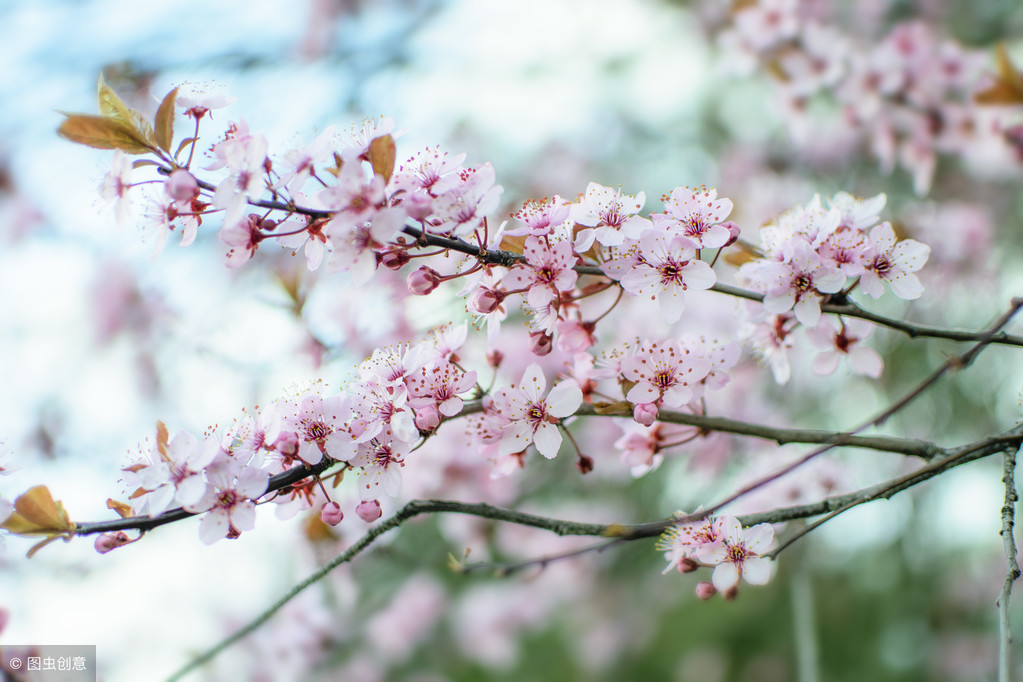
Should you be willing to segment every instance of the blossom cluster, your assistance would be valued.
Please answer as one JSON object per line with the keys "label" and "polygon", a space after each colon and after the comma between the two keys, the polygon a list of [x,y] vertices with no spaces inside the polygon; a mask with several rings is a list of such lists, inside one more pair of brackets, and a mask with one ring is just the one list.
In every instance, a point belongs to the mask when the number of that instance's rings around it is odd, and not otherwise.
{"label": "blossom cluster", "polygon": [[[734,71],[747,72],[757,67],[774,76],[793,136],[807,130],[807,101],[814,96],[827,97],[841,109],[840,121],[850,130],[862,137],[887,173],[898,163],[912,174],[915,190],[920,196],[929,192],[939,154],[949,154],[969,160],[983,158],[988,174],[994,165],[1014,164],[1019,142],[1016,116],[1004,107],[983,107],[983,71],[989,56],[941,36],[931,27],[919,20],[898,23],[880,40],[861,41],[833,19],[809,10],[804,0],[760,0],[735,4],[728,24],[717,39]],[[816,136],[812,144],[822,145]]]}
{"label": "blossom cluster", "polygon": [[[709,598],[718,592],[733,597],[741,579],[752,585],[763,585],[769,581],[772,573],[770,560],[763,556],[774,544],[774,530],[770,524],[762,523],[745,529],[734,516],[723,514],[714,518],[709,517],[694,521],[680,521],[670,526],[662,535],[657,548],[665,552],[668,564],[663,573],[675,570],[685,574],[703,567],[713,567],[711,582],[698,584],[697,593],[701,598]],[[677,519],[687,518],[683,512],[676,512]]]}
{"label": "blossom cluster", "polygon": [[790,334],[798,324],[809,328],[814,345],[828,354],[818,358],[815,370],[822,373],[833,371],[841,354],[848,357],[855,372],[877,378],[882,370],[881,358],[875,352],[858,344],[870,333],[870,326],[859,320],[840,319],[838,329],[832,319],[821,317],[821,303],[828,299],[847,296],[856,286],[874,299],[882,296],[886,282],[895,295],[906,300],[917,299],[924,289],[915,273],[926,263],[930,253],[929,247],[913,239],[898,240],[891,223],[880,221],[880,212],[887,201],[883,193],[868,199],[858,199],[840,192],[825,203],[818,195],[806,205],[794,207],[760,230],[760,248],[762,255],[741,266],[738,272],[739,280],[764,295],[763,305],[753,307],[746,335],[772,367],[779,382],[784,383],[790,375],[785,349],[791,345]]}
{"label": "blossom cluster", "polygon": [[[359,377],[344,393],[325,396],[315,389],[275,402],[254,416],[247,414],[221,435],[211,434],[201,440],[185,430],[171,438],[162,426],[154,446],[141,461],[125,468],[125,481],[131,494],[133,513],[156,516],[176,506],[204,516],[199,533],[207,544],[224,537],[234,537],[254,527],[256,502],[265,496],[270,477],[298,465],[342,464],[347,469],[358,469],[360,504],[355,511],[367,522],[380,517],[379,497],[398,495],[404,461],[419,440],[434,432],[444,420],[462,412],[464,395],[476,392],[476,372],[460,369],[456,352],[467,336],[465,327],[443,330],[414,346],[379,350],[357,368]],[[317,478],[311,477],[273,494],[279,515],[287,517],[311,506],[318,490],[324,491]],[[339,505],[329,500],[322,509],[323,520],[334,525],[343,518]]]}

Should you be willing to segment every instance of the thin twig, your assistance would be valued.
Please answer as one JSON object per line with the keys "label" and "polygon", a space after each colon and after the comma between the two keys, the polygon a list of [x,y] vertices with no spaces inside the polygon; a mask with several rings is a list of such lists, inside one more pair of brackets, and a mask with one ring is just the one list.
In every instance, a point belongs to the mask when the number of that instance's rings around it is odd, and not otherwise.
{"label": "thin twig", "polygon": [[1015,485],[1016,450],[1010,449],[1004,452],[1003,461],[1003,481],[1005,489],[1004,504],[1001,511],[1002,523],[1001,531],[1007,564],[1006,578],[996,603],[999,614],[999,649],[998,678],[999,682],[1008,682],[1012,679],[1011,646],[1013,639],[1009,621],[1009,608],[1011,593],[1014,583],[1021,575],[1017,559],[1017,551],[1014,539],[1014,519],[1015,503],[1018,497]]}
{"label": "thin twig", "polygon": [[[965,352],[948,360],[904,396],[874,417],[854,429],[842,434],[842,437],[850,437],[870,427],[880,426],[892,416],[918,397],[946,373],[952,369],[960,370],[970,365],[984,348],[990,344],[993,337],[1023,306],[1023,298],[1013,298],[1009,310],[1000,316],[980,340]],[[686,517],[683,521],[697,520],[709,515],[742,497],[784,476],[815,458],[833,449],[837,445],[831,444],[814,450],[772,475],[759,480],[743,488],[716,504],[698,513]]]}
{"label": "thin twig", "polygon": [[[290,590],[287,594],[245,626],[199,656],[169,678],[168,682],[175,681],[208,662],[236,642],[257,629],[293,598],[328,574],[331,570],[354,559],[381,536],[419,515],[438,513],[456,513],[547,530],[561,536],[586,536],[610,538],[609,542],[574,551],[575,554],[607,548],[611,545],[658,536],[677,521],[676,517],[645,524],[605,524],[581,523],[550,518],[484,504],[474,504],[437,500],[413,500],[392,516],[376,525],[344,552]],[[937,475],[948,469],[992,454],[1004,448],[986,441],[978,446],[968,446],[941,461],[930,464],[917,472],[915,480],[897,479],[897,485],[886,484],[809,504],[777,509],[762,513],[738,517],[740,524],[747,526],[812,517],[844,507],[851,501],[888,497]],[[1023,425],[1010,432],[1018,436],[1023,434]],[[531,562],[552,560],[548,557]]]}

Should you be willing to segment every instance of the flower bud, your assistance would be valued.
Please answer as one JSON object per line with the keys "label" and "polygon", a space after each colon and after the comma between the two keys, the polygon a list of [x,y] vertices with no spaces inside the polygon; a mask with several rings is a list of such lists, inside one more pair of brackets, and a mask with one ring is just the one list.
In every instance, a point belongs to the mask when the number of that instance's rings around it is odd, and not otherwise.
{"label": "flower bud", "polygon": [[435,290],[442,280],[441,275],[436,271],[426,266],[423,266],[409,274],[407,281],[407,285],[410,292],[415,295],[426,295]]}
{"label": "flower bud", "polygon": [[98,536],[95,541],[94,546],[97,552],[104,554],[112,550],[120,547],[131,542],[130,538],[122,530],[115,533],[104,533]]}
{"label": "flower bud", "polygon": [[589,456],[580,454],[576,460],[576,467],[579,472],[584,475],[590,473],[594,467],[594,460]]}
{"label": "flower bud", "polygon": [[199,188],[197,180],[188,170],[179,169],[172,172],[164,183],[164,189],[167,195],[175,202],[189,202],[199,194]]}
{"label": "flower bud", "polygon": [[651,426],[657,418],[658,414],[658,407],[653,403],[640,403],[635,406],[634,411],[634,420],[645,426]]}
{"label": "flower bud", "polygon": [[547,356],[553,349],[553,339],[550,335],[543,332],[534,332],[530,334],[529,343],[530,350],[534,355],[541,356]]}
{"label": "flower bud", "polygon": [[717,592],[712,583],[704,581],[700,581],[696,587],[696,594],[700,600],[710,600]]}
{"label": "flower bud", "polygon": [[324,523],[330,526],[336,526],[343,520],[343,513],[339,505],[333,501],[325,503],[321,509],[320,518]]}
{"label": "flower bud", "polygon": [[683,557],[678,564],[678,571],[681,573],[690,573],[698,570],[699,564],[687,557]]}
{"label": "flower bud", "polygon": [[729,240],[721,247],[723,248],[735,243],[739,238],[741,231],[740,227],[732,221],[727,221],[720,224],[727,229],[729,233]]}
{"label": "flower bud", "polygon": [[8,610],[4,608],[0,608],[0,633],[2,633],[10,619],[10,614]]}
{"label": "flower bud", "polygon": [[365,523],[371,523],[380,518],[382,514],[382,511],[379,502],[376,500],[362,501],[356,508],[356,513]]}
{"label": "flower bud", "polygon": [[500,306],[507,294],[500,290],[482,287],[476,289],[469,297],[467,304],[470,311],[485,315],[494,312]]}
{"label": "flower bud", "polygon": [[438,410],[432,406],[425,406],[416,410],[414,422],[416,427],[421,431],[426,432],[431,432],[439,426],[441,419]]}
{"label": "flower bud", "polygon": [[406,250],[403,249],[399,250],[389,250],[378,255],[380,264],[389,269],[394,270],[398,270],[409,262],[412,259]]}
{"label": "flower bud", "polygon": [[498,369],[501,365],[503,361],[504,355],[501,351],[494,349],[488,351],[486,357],[488,366],[493,369]]}

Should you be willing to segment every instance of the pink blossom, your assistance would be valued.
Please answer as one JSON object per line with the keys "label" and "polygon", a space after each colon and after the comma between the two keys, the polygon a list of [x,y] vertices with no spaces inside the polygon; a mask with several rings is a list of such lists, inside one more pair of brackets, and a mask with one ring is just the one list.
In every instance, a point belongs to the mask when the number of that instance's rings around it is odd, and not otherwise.
{"label": "pink blossom", "polygon": [[767,583],[771,576],[771,561],[761,555],[773,545],[774,535],[773,528],[768,524],[764,523],[745,529],[734,516],[723,515],[714,522],[723,542],[715,545],[702,545],[694,551],[693,557],[700,561],[716,565],[712,577],[712,583],[718,591],[725,592],[735,587],[741,578],[753,585],[762,585]]}
{"label": "pink blossom", "polygon": [[119,227],[123,227],[131,213],[131,202],[129,191],[132,186],[130,179],[133,163],[129,157],[121,150],[115,150],[111,170],[105,175],[100,188],[100,196],[115,207],[116,221]]}
{"label": "pink blossom", "polygon": [[[691,290],[699,291],[708,289],[716,283],[716,275],[708,264],[696,258],[695,250],[686,245],[691,243],[688,239],[671,235],[647,232],[640,239],[638,257],[632,265],[622,265],[620,269],[625,269],[619,281],[623,288],[634,296],[642,296],[657,300],[663,319],[670,323],[678,322],[685,308],[685,292]],[[614,266],[607,266],[604,271],[612,270]]]}
{"label": "pink blossom", "polygon": [[458,175],[460,182],[435,200],[434,204],[436,225],[430,230],[443,234],[450,234],[455,237],[465,236],[475,231],[486,217],[496,209],[503,187],[494,184],[497,177],[491,164],[486,163],[477,167],[461,171]]}
{"label": "pink blossom", "polygon": [[398,496],[402,482],[401,469],[404,465],[404,457],[408,452],[407,442],[397,438],[389,427],[384,427],[375,437],[359,444],[358,453],[351,461],[351,465],[363,468],[359,481],[360,498],[364,501],[375,500],[383,493],[391,497]]}
{"label": "pink blossom", "polygon": [[885,222],[872,230],[870,236],[873,247],[866,258],[866,268],[860,279],[860,288],[874,299],[880,297],[883,292],[882,281],[887,281],[895,295],[907,300],[913,300],[922,296],[923,288],[915,273],[927,262],[931,248],[911,238],[897,242],[894,231],[889,223]]}
{"label": "pink blossom", "polygon": [[[696,556],[697,552],[712,550],[722,546],[724,541],[720,526],[713,518],[708,518],[682,523],[675,523],[665,530],[658,541],[657,549],[665,552],[668,563],[662,574],[673,570],[687,573],[689,564],[685,561]],[[681,518],[688,515],[678,510],[674,517]]]}
{"label": "pink blossom", "polygon": [[589,250],[595,240],[603,246],[613,247],[623,245],[626,239],[638,239],[641,233],[652,226],[651,221],[637,215],[645,202],[645,192],[640,192],[635,195],[627,195],[618,190],[590,182],[581,202],[571,206],[571,220],[589,229],[580,230],[576,238],[575,249],[579,254]]}
{"label": "pink blossom", "polygon": [[337,395],[324,398],[315,394],[305,395],[289,413],[284,406],[280,407],[281,417],[267,436],[267,440],[273,443],[284,433],[296,433],[298,448],[296,456],[307,464],[318,464],[325,455],[337,461],[349,461],[355,454],[361,434],[354,433],[347,427],[353,411],[346,396]]}
{"label": "pink blossom", "polygon": [[523,253],[525,257],[525,264],[516,265],[502,280],[502,285],[511,290],[528,289],[527,298],[528,304],[535,308],[545,306],[559,297],[560,293],[572,290],[579,276],[573,269],[577,259],[569,242],[550,243],[547,239],[534,236],[526,237]]}
{"label": "pink blossom", "polygon": [[511,216],[516,220],[520,222],[525,226],[504,231],[507,236],[516,236],[527,235],[542,236],[550,234],[553,230],[565,224],[569,217],[570,211],[570,203],[556,194],[553,198],[544,198],[525,202],[521,209]]}
{"label": "pink blossom", "polygon": [[824,294],[837,293],[845,283],[846,277],[840,270],[826,266],[811,245],[797,236],[790,242],[791,260],[787,262],[769,261],[754,261],[741,266],[739,274],[756,288],[765,292],[764,307],[767,312],[775,314],[793,310],[800,323],[809,326],[815,326],[820,318],[820,304]]}
{"label": "pink blossom", "polygon": [[725,247],[731,236],[728,227],[722,224],[732,210],[732,202],[728,199],[717,198],[716,189],[703,187],[697,188],[681,186],[662,198],[665,203],[666,213],[651,215],[654,227],[666,230],[672,234],[681,236],[688,240],[694,249]]}
{"label": "pink blossom", "polygon": [[267,140],[261,135],[249,135],[247,126],[242,122],[237,129],[232,129],[227,138],[214,147],[214,152],[218,160],[211,168],[226,166],[230,172],[229,176],[219,183],[213,197],[213,204],[224,210],[224,224],[233,224],[244,211],[247,199],[255,199],[266,186]]}
{"label": "pink blossom", "polygon": [[680,346],[677,341],[669,339],[661,342],[646,342],[640,345],[631,356],[624,358],[622,362],[622,375],[634,385],[626,395],[626,399],[636,405],[644,403],[660,403],[672,407],[681,407],[694,399],[694,388],[711,371],[711,364],[707,359],[699,357],[689,348]]}
{"label": "pink blossom", "polygon": [[441,152],[439,148],[433,147],[419,152],[400,165],[391,178],[388,188],[389,194],[397,200],[406,201],[413,196],[436,197],[458,186],[460,181],[459,173],[462,169],[461,165],[467,155],[462,153],[449,158],[447,152]]}
{"label": "pink blossom", "polygon": [[518,387],[499,389],[487,409],[488,414],[496,415],[506,422],[502,428],[500,454],[508,454],[523,451],[531,442],[545,458],[555,458],[562,443],[562,436],[559,429],[559,419],[572,415],[582,403],[582,392],[574,380],[561,381],[545,398],[546,378],[536,363],[528,366]]}
{"label": "pink blossom", "polygon": [[196,119],[200,119],[212,110],[222,108],[234,102],[237,98],[228,96],[223,88],[207,83],[183,83],[180,87],[175,103],[177,107],[183,108],[185,115]]}
{"label": "pink blossom", "polygon": [[837,324],[831,317],[824,317],[816,328],[808,329],[806,334],[813,346],[821,351],[814,359],[813,372],[819,375],[831,374],[836,369],[841,358],[846,356],[853,372],[877,379],[883,370],[883,361],[880,355],[874,350],[861,344],[873,331],[873,327],[869,322],[853,318],[844,318]]}
{"label": "pink blossom", "polygon": [[255,525],[255,501],[266,492],[269,475],[265,470],[243,466],[231,457],[223,455],[206,469],[209,484],[203,497],[193,504],[183,505],[187,511],[197,514],[205,512],[199,528],[200,539],[206,544],[211,544],[224,537],[236,537],[242,532],[253,529]]}

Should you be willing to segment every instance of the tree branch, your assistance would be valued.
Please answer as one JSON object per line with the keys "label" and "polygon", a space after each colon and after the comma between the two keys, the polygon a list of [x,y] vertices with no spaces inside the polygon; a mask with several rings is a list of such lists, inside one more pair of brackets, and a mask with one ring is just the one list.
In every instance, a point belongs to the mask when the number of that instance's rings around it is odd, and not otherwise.
{"label": "tree branch", "polygon": [[999,649],[998,678],[999,682],[1008,682],[1012,679],[1011,656],[1011,646],[1013,639],[1009,621],[1009,606],[1012,588],[1021,573],[1017,560],[1017,551],[1014,539],[1014,521],[1015,503],[1018,497],[1015,485],[1016,450],[1005,450],[1003,462],[1003,481],[1005,489],[1004,504],[1002,508],[1002,528],[1001,532],[1007,563],[1006,578],[997,601],[999,616]]}
{"label": "tree branch", "polygon": [[[592,551],[600,551],[612,545],[658,536],[679,520],[674,517],[655,522],[639,524],[598,524],[567,521],[496,507],[483,503],[466,503],[438,500],[415,500],[408,503],[396,513],[373,527],[349,548],[301,582],[251,622],[196,658],[169,678],[167,682],[174,682],[209,661],[263,624],[292,599],[340,565],[350,562],[383,535],[419,515],[439,513],[456,513],[547,530],[561,536],[589,536],[611,538],[606,542],[571,552],[571,557]],[[775,523],[815,516],[848,506],[850,501],[857,500],[861,503],[875,499],[886,498],[931,478],[946,470],[989,455],[1000,450],[1000,444],[985,443],[978,446],[967,446],[940,461],[931,463],[911,475],[859,491],[822,500],[816,503],[783,508],[737,517],[742,525],[751,526],[760,523]],[[533,560],[518,567],[558,559],[554,556]],[[1023,424],[1012,430],[1016,436],[1023,435]]]}
{"label": "tree branch", "polygon": [[[964,342],[982,340],[986,332],[954,330],[915,324],[887,317],[865,310],[851,300],[845,299],[840,302],[824,303],[821,307],[822,312],[863,319],[906,334],[912,338],[920,337],[935,338]],[[489,250],[460,239],[433,235],[413,225],[407,225],[402,228],[403,233],[415,239],[419,244],[439,247],[472,256],[482,263],[511,267],[525,258],[522,254],[497,249]],[[248,204],[258,208],[273,210],[315,218],[331,218],[332,212],[305,208],[281,201],[248,199]],[[739,298],[760,302],[765,298],[763,294],[729,285],[719,283],[711,287],[711,291]],[[1023,347],[1023,337],[1001,332],[990,337],[987,343]],[[597,265],[579,265],[574,268],[579,274],[608,277]],[[197,179],[198,185],[209,192],[213,192],[217,189],[213,184]],[[173,169],[157,165],[157,172],[168,176]],[[272,232],[266,232],[266,239],[274,236]]]}

